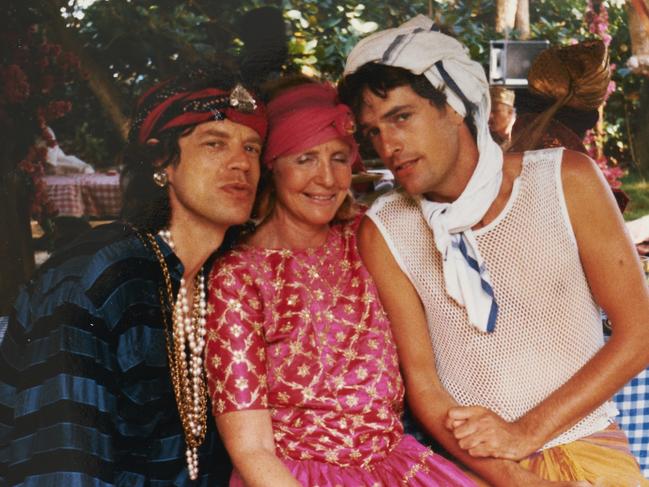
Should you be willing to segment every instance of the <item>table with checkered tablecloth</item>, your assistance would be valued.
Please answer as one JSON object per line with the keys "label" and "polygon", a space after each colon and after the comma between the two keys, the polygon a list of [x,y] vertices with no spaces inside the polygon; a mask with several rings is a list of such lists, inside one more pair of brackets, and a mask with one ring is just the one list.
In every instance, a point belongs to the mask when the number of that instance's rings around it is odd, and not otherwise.
{"label": "table with checkered tablecloth", "polygon": [[[615,419],[628,436],[631,449],[641,466],[645,477],[649,478],[649,367],[625,385],[614,397],[614,402],[621,414]],[[642,258],[642,265],[649,284],[649,258]]]}
{"label": "table with checkered tablecloth", "polygon": [[645,476],[649,478],[649,369],[645,369],[642,373],[634,378],[620,391],[614,397],[615,404],[621,414],[616,418],[620,426],[628,436],[631,449],[638,460]]}
{"label": "table with checkered tablecloth", "polygon": [[118,173],[98,173],[91,174],[60,176],[45,176],[45,181],[49,197],[61,216],[73,216],[104,217],[113,218],[119,215],[121,208],[121,200],[120,177]]}

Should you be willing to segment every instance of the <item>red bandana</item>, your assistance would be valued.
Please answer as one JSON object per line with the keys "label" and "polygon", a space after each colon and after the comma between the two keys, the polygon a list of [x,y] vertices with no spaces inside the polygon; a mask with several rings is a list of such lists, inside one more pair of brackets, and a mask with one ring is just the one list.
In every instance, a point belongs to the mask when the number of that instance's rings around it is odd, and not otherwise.
{"label": "red bandana", "polygon": [[150,138],[154,137],[171,128],[200,124],[212,120],[223,120],[227,118],[233,122],[248,126],[257,132],[263,140],[267,130],[267,119],[264,106],[256,102],[252,96],[239,84],[230,92],[214,88],[209,88],[193,92],[183,92],[177,93],[167,98],[146,114],[137,133],[139,142],[143,144]]}

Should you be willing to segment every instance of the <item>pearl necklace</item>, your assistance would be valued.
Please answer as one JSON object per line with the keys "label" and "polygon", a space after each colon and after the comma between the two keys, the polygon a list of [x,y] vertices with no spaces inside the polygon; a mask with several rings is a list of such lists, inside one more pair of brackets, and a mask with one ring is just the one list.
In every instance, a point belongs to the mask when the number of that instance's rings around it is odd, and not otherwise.
{"label": "pearl necklace", "polygon": [[[207,304],[204,277],[200,271],[194,280],[194,295],[191,310],[188,301],[188,292],[184,278],[180,279],[180,286],[173,312],[173,358],[170,356],[172,381],[187,444],[186,457],[190,479],[194,480],[198,479],[198,448],[202,442],[206,429],[206,413],[207,401],[206,382],[203,367],[203,353],[205,346]],[[175,252],[175,247],[169,230],[160,230],[159,235]]]}

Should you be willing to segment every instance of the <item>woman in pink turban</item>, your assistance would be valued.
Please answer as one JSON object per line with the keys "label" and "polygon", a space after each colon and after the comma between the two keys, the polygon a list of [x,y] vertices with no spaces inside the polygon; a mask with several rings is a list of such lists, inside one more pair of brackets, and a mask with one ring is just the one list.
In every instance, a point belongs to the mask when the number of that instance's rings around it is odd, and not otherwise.
{"label": "woman in pink turban", "polygon": [[259,197],[258,227],[242,244],[222,257],[211,271],[210,282],[206,364],[215,420],[235,467],[230,486],[270,486],[475,486],[457,467],[404,434],[401,420],[404,391],[390,326],[374,285],[358,254],[355,234],[361,213],[349,195],[353,162],[359,161],[350,108],[338,102],[335,90],[328,85],[306,81],[281,91],[268,103],[269,133],[263,159],[267,172]]}

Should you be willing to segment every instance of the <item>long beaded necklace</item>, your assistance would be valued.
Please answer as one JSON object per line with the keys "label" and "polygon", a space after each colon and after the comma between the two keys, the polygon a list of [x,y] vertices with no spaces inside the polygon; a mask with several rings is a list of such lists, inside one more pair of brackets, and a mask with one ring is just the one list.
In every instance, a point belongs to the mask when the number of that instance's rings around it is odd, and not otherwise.
{"label": "long beaded necklace", "polygon": [[[206,413],[207,399],[205,375],[203,369],[203,353],[205,346],[207,304],[203,272],[198,272],[194,282],[194,294],[191,310],[188,301],[188,293],[185,280],[181,277],[179,290],[173,312],[173,352],[172,369],[172,380],[187,444],[186,457],[190,477],[193,481],[197,479],[199,470],[198,449],[204,438],[206,426]],[[160,230],[159,235],[175,252],[175,247],[169,230]]]}
{"label": "long beaded necklace", "polygon": [[[189,477],[193,480],[197,480],[199,469],[198,450],[205,437],[207,421],[207,389],[205,375],[202,365],[202,356],[205,345],[207,305],[203,272],[198,273],[194,282],[194,298],[192,303],[191,314],[187,299],[188,294],[184,278],[181,278],[179,292],[176,300],[170,327],[164,304],[165,298],[170,307],[174,301],[170,273],[160,247],[152,234],[145,232],[146,240],[135,227],[135,233],[145,246],[150,246],[159,262],[164,279],[165,289],[159,288],[166,341],[166,346],[173,389],[187,447],[186,455]],[[161,230],[158,235],[174,250],[176,250],[169,230]]]}

